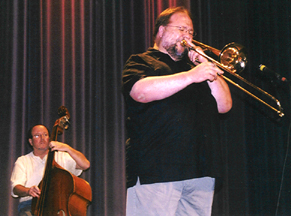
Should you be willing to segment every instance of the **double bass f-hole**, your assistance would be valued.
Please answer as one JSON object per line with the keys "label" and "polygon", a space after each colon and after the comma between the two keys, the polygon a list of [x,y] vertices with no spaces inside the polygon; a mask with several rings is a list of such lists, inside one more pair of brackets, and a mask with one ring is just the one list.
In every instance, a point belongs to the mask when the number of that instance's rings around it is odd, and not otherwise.
{"label": "double bass f-hole", "polygon": [[[60,212],[59,210],[57,214],[61,216],[66,216],[65,212],[63,211],[65,210],[60,210]],[[61,214],[63,215],[60,215]]]}

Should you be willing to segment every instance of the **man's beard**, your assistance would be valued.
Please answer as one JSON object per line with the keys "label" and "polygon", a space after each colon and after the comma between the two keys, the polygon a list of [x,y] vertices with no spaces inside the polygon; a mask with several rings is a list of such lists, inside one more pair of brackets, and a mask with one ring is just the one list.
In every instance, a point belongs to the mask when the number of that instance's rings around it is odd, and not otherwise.
{"label": "man's beard", "polygon": [[187,49],[183,49],[185,50],[181,53],[178,52],[178,48],[176,44],[173,44],[169,45],[167,47],[167,45],[164,47],[167,51],[170,56],[177,61],[181,60],[186,54],[187,56],[188,51]]}

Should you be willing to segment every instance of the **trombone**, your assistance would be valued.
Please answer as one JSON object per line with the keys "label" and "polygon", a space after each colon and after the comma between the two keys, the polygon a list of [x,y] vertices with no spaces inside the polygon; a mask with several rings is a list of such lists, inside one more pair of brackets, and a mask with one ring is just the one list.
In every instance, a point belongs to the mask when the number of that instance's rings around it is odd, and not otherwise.
{"label": "trombone", "polygon": [[[245,48],[241,45],[233,42],[225,46],[221,51],[217,49],[192,39],[192,43],[196,46],[191,45],[184,40],[182,40],[181,45],[190,49],[196,52],[200,55],[204,57],[215,64],[221,69],[231,74],[242,81],[263,94],[272,99],[276,103],[278,107],[277,109],[244,88],[227,77],[221,75],[224,79],[240,89],[249,95],[265,105],[275,111],[280,117],[284,116],[283,110],[281,106],[280,101],[270,94],[245,79],[237,74],[243,70],[246,66],[247,60],[246,55],[244,51]],[[195,48],[195,46],[201,47],[204,51],[207,50],[219,57],[218,62],[214,59],[200,51]]]}

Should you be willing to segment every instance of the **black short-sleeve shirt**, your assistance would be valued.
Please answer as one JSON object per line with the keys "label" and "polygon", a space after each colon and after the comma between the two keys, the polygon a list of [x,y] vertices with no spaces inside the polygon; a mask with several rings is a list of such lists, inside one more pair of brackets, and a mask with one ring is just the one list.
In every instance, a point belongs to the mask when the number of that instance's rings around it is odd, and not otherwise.
{"label": "black short-sleeve shirt", "polygon": [[216,177],[220,177],[221,159],[221,147],[219,144],[219,116],[216,102],[207,83],[208,82],[196,83],[192,84],[175,94],[165,99],[148,103],[139,103],[132,99],[129,94],[133,85],[140,79],[150,76],[157,76],[168,75],[190,70],[194,66],[186,57],[179,61],[173,61],[168,55],[151,48],[146,52],[141,54],[133,55],[129,58],[124,67],[122,81],[122,90],[124,95],[126,106],[126,127],[127,131],[126,154],[126,164],[127,188],[135,185],[138,175],[142,184],[183,180],[205,176]]}

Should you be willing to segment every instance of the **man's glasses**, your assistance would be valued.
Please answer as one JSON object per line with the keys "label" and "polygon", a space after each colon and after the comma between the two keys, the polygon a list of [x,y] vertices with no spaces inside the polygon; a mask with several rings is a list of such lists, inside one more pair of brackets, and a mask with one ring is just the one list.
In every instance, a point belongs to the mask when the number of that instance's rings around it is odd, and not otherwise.
{"label": "man's glasses", "polygon": [[37,134],[33,135],[34,138],[39,139],[41,137],[46,138],[50,135],[46,134]]}
{"label": "man's glasses", "polygon": [[174,27],[178,29],[179,31],[188,33],[188,34],[192,35],[193,39],[196,35],[196,32],[192,31],[194,30],[189,30],[184,26],[178,26],[166,25],[169,27]]}

